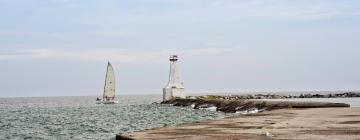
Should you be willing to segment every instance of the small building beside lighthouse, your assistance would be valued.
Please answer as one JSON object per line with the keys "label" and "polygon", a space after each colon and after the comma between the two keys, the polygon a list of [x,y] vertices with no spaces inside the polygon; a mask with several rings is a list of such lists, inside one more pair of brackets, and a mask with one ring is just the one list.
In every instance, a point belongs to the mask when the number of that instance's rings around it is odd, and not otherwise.
{"label": "small building beside lighthouse", "polygon": [[184,88],[182,82],[180,82],[180,79],[178,73],[177,64],[178,56],[176,55],[171,55],[169,61],[170,59],[170,67],[169,80],[167,84],[163,89],[163,101],[169,100],[175,98],[184,98],[186,97],[184,93]]}

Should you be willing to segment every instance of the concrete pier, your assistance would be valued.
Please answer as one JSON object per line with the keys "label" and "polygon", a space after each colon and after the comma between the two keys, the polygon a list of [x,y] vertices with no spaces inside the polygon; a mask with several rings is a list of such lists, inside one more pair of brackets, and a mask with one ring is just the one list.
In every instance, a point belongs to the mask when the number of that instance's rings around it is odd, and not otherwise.
{"label": "concrete pier", "polygon": [[216,120],[210,120],[185,124],[169,127],[159,128],[125,134],[118,134],[116,137],[117,140],[153,140],[157,139],[188,140],[217,140],[221,139],[232,140],[265,140],[263,139],[282,140],[286,139],[289,140],[337,140],[343,139],[350,140],[360,140],[360,108],[319,108],[297,109],[292,108],[290,109],[281,109],[263,112],[256,114],[243,115],[235,117]]}

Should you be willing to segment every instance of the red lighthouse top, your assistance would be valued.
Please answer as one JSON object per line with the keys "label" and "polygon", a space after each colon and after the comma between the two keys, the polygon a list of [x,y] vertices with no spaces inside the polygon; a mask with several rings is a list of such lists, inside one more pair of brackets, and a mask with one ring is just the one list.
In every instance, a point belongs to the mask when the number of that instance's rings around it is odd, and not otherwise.
{"label": "red lighthouse top", "polygon": [[176,55],[171,55],[170,57],[170,61],[177,61],[178,60],[178,56]]}

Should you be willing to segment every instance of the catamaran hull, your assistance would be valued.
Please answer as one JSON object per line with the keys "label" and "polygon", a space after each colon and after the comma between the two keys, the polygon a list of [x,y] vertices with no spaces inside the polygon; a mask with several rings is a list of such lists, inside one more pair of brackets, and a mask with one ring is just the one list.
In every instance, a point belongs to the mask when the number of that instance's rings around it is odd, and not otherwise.
{"label": "catamaran hull", "polygon": [[117,101],[98,101],[97,104],[117,104],[119,102]]}

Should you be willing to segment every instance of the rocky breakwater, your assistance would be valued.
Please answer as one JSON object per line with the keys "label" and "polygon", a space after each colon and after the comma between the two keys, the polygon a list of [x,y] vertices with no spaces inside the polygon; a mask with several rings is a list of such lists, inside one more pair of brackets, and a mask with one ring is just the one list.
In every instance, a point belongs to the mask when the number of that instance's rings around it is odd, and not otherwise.
{"label": "rocky breakwater", "polygon": [[287,95],[267,94],[254,94],[240,95],[236,95],[218,96],[214,95],[196,96],[189,96],[186,98],[193,99],[206,99],[204,100],[213,99],[219,99],[230,100],[249,99],[282,99],[301,98],[347,98],[360,97],[360,92],[344,92],[342,93],[321,94],[315,94],[305,93],[297,95]]}
{"label": "rocky breakwater", "polygon": [[266,110],[270,110],[288,108],[313,108],[336,107],[350,107],[350,104],[340,103],[317,102],[308,102],[286,101],[269,101],[255,100],[241,99],[233,100],[214,98],[209,99],[209,98],[189,98],[185,99],[174,99],[162,102],[161,104],[171,104],[175,106],[183,106],[181,107],[190,106],[196,109],[209,109],[223,112],[228,113],[243,113],[245,114],[249,112],[260,112]]}

